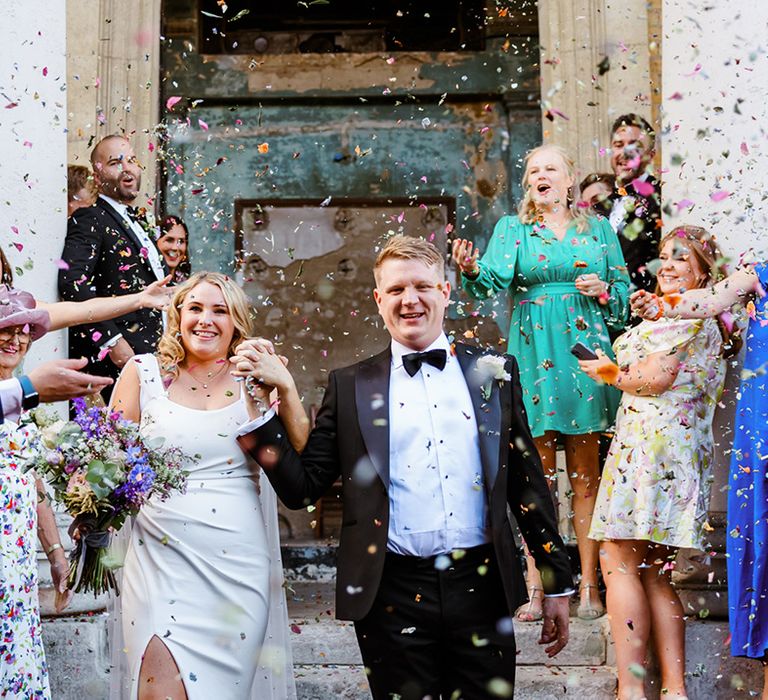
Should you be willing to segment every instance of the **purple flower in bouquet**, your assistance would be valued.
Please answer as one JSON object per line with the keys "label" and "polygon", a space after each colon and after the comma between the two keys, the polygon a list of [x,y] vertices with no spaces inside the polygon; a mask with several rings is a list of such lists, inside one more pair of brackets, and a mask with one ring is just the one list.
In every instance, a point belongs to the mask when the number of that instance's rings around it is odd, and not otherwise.
{"label": "purple flower in bouquet", "polygon": [[195,459],[176,447],[164,448],[160,439],[144,440],[138,425],[124,419],[121,414],[102,407],[90,407],[82,400],[75,400],[75,419],[49,430],[44,440],[41,434],[35,457],[28,464],[48,480],[56,496],[74,519],[70,531],[78,531],[80,536],[72,555],[70,587],[76,591],[93,591],[96,595],[117,586],[108,552],[110,533],[120,529],[127,518],[136,514],[150,498],[166,499],[175,492],[184,492],[186,485],[186,466]]}

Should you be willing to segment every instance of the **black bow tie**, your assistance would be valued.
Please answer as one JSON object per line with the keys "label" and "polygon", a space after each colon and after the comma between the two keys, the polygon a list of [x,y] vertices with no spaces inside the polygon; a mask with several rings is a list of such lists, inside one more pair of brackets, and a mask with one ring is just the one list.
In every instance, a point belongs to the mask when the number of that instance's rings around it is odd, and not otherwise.
{"label": "black bow tie", "polygon": [[424,362],[429,364],[442,371],[446,365],[447,357],[446,349],[434,349],[426,352],[418,352],[406,354],[402,358],[404,368],[411,378],[417,373]]}
{"label": "black bow tie", "polygon": [[126,212],[129,219],[134,222],[140,222],[144,217],[142,217],[140,208],[133,206],[126,206]]}

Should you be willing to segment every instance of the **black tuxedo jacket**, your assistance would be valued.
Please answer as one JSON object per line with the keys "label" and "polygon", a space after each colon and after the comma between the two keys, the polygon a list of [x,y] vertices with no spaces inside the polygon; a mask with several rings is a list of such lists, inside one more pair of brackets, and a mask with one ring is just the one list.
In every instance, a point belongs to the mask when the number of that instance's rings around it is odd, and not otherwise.
{"label": "black tuxedo jacket", "polygon": [[[117,296],[138,292],[157,279],[146,257],[141,254],[142,245],[128,223],[103,199],[99,198],[94,206],[77,210],[69,220],[62,258],[69,268],[60,270],[58,282],[60,298],[70,301],[81,301],[100,296]],[[101,375],[116,376],[118,371],[110,360],[95,361],[101,346],[120,332],[136,353],[153,353],[162,331],[162,316],[159,311],[142,309],[108,321],[72,327],[69,332],[69,351],[71,357],[88,357],[90,361],[88,371]]]}
{"label": "black tuxedo jacket", "polygon": [[[352,366],[333,371],[308,444],[300,456],[292,449],[278,417],[240,439],[241,444],[262,466],[281,500],[290,508],[299,509],[314,503],[341,476],[342,482],[343,516],[337,563],[336,612],[339,619],[360,620],[369,612],[380,584],[388,538],[389,508],[389,394],[391,355],[390,349]],[[499,563],[510,614],[527,599],[525,585],[509,518],[514,516],[541,571],[546,593],[563,592],[573,585],[568,557],[558,533],[554,508],[524,411],[516,360],[506,356],[506,369],[513,379],[503,383],[492,381],[490,398],[485,401],[476,362],[484,351],[457,343],[455,351],[468,385],[476,416],[493,545]]]}
{"label": "black tuxedo jacket", "polygon": [[645,269],[647,264],[658,257],[658,249],[661,233],[659,222],[661,218],[660,185],[656,178],[650,177],[645,181],[655,189],[651,195],[641,195],[636,192],[631,182],[623,187],[627,194],[623,196],[616,188],[610,198],[615,203],[626,196],[624,218],[617,231],[618,236],[631,282],[640,289],[653,290],[657,279]]}

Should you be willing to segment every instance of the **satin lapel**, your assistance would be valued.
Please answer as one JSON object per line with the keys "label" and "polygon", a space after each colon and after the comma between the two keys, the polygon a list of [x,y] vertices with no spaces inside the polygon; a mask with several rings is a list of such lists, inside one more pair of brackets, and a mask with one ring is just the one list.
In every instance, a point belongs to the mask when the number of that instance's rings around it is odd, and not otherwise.
{"label": "satin lapel", "polygon": [[141,255],[141,251],[143,245],[130,226],[109,203],[100,198],[97,201],[99,206],[108,214],[119,227],[132,244],[138,257],[145,261],[146,265],[150,267],[148,259]]}
{"label": "satin lapel", "polygon": [[386,350],[362,363],[359,367],[355,381],[355,397],[359,426],[368,454],[376,471],[387,489],[389,489],[389,392],[391,365],[391,351],[388,347]]}
{"label": "satin lapel", "polygon": [[462,344],[455,344],[455,351],[467,384],[474,410],[478,428],[480,452],[488,494],[492,491],[499,470],[500,456],[500,443],[502,424],[502,409],[499,385],[497,381],[493,381],[491,394],[487,402],[484,397],[480,373],[475,368],[477,359],[483,354],[481,350]]}

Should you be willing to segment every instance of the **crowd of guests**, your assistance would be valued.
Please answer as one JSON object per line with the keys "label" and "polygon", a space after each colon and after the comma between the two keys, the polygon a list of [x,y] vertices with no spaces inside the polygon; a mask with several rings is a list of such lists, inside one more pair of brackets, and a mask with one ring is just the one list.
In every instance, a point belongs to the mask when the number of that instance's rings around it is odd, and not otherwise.
{"label": "crowd of guests", "polygon": [[[491,678],[514,688],[515,646],[512,624],[543,620],[541,640],[552,657],[568,643],[568,597],[578,594],[577,617],[593,621],[608,612],[616,652],[620,700],[643,698],[646,647],[653,643],[665,697],[685,698],[684,612],[670,579],[679,548],[704,548],[713,455],[712,418],[723,387],[726,359],[738,352],[738,337],[717,315],[735,306],[750,307],[745,378],[739,397],[729,493],[729,598],[733,654],[765,660],[768,647],[765,535],[767,493],[763,442],[768,416],[759,381],[766,351],[763,299],[768,280],[765,265],[727,275],[715,238],[699,226],[679,226],[661,237],[659,182],[654,175],[655,132],[641,116],[628,113],[612,125],[610,174],[594,173],[577,183],[575,162],[559,147],[543,145],[527,154],[519,211],[499,219],[485,250],[456,238],[451,253],[467,295],[484,300],[506,290],[512,298],[507,357],[449,341],[442,326],[451,294],[442,254],[425,241],[395,236],[381,249],[374,270],[374,299],[392,342],[381,354],[333,373],[313,430],[285,361],[268,341],[255,339],[246,296],[231,278],[215,273],[190,273],[187,225],[170,215],[158,226],[136,206],[142,170],[127,138],[109,135],[93,148],[90,169],[71,165],[68,171],[68,227],[59,276],[60,303],[45,304],[13,288],[12,270],[3,256],[0,301],[0,394],[4,416],[0,495],[19,504],[3,521],[3,689],[11,697],[49,697],[36,594],[34,525],[50,561],[60,609],[68,603],[67,564],[43,485],[23,470],[23,443],[30,436],[17,417],[37,403],[97,393],[145,432],[197,453],[186,493],[143,509],[131,529],[116,620],[122,644],[114,644],[114,697],[294,697],[287,618],[282,589],[275,494],[291,509],[310,506],[340,477],[343,485],[343,523],[338,559],[336,615],[353,620],[374,698],[488,697]],[[553,497],[558,447],[564,450],[579,561],[578,589],[558,530]],[[61,327],[70,327],[70,357],[84,359],[45,363],[19,379],[12,378],[35,338]],[[507,512],[520,528],[527,557],[524,582]],[[261,648],[279,649],[281,663],[258,661]],[[613,438],[603,461],[599,444],[607,433]]]}

